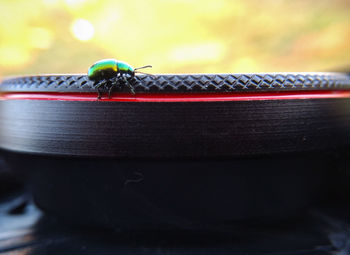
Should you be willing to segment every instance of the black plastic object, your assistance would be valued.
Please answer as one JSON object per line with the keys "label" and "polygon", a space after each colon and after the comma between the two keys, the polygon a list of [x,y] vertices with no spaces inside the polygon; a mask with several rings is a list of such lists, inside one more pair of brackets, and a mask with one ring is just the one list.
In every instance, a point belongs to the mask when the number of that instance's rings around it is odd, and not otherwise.
{"label": "black plastic object", "polygon": [[[350,95],[333,98],[335,91],[345,92],[350,90],[350,78],[344,74],[318,74],[185,75],[137,76],[133,84],[137,93],[156,93],[159,99],[165,92],[170,94],[185,93],[181,102],[136,102],[84,100],[84,93],[96,92],[92,83],[84,76],[48,76],[6,79],[0,87],[4,100],[0,101],[0,147],[6,151],[5,155],[12,168],[30,179],[36,203],[47,212],[74,223],[114,228],[141,229],[213,229],[234,222],[252,222],[269,223],[288,219],[303,214],[310,204],[317,202],[327,193],[327,176],[340,153],[349,148],[350,112]],[[206,92],[208,97],[220,93],[232,93],[236,92],[273,92],[269,99],[186,102],[186,94]],[[29,97],[5,97],[9,94],[29,93],[59,93],[60,100],[43,98],[34,100]],[[65,94],[80,92],[82,97],[75,95],[77,100],[65,100]],[[325,91],[321,97],[304,96],[305,92]],[[291,99],[281,97],[280,92],[292,91],[296,97]],[[125,89],[122,85],[116,93]]]}

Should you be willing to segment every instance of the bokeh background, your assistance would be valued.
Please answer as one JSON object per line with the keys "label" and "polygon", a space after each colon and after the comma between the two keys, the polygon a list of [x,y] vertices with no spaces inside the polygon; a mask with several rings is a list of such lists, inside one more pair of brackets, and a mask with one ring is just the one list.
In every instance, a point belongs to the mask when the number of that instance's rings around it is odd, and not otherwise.
{"label": "bokeh background", "polygon": [[309,71],[350,71],[350,0],[344,0],[223,0],[201,1],[189,0],[104,0],[0,0],[0,76],[47,73],[85,73],[92,63],[103,58],[116,58],[127,62],[135,67],[150,64],[154,67],[151,73],[240,72]]}

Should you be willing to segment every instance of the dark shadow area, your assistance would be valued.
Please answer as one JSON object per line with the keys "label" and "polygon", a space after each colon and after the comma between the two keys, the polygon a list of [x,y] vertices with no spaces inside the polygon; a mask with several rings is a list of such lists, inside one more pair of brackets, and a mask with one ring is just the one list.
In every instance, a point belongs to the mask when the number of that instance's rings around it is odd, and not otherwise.
{"label": "dark shadow area", "polygon": [[[189,229],[168,229],[149,230],[125,229],[103,225],[99,227],[87,224],[86,217],[91,213],[87,207],[74,207],[75,213],[74,219],[80,215],[83,220],[74,222],[69,217],[69,202],[60,214],[47,208],[48,214],[43,214],[34,204],[31,195],[18,186],[3,193],[0,203],[0,254],[61,254],[215,254],[298,255],[348,254],[350,211],[348,195],[349,189],[347,184],[349,179],[348,155],[338,154],[332,160],[328,160],[320,182],[316,181],[322,188],[317,199],[307,200],[308,204],[301,213],[277,220],[262,221],[246,220],[227,221],[210,225],[204,224],[200,227]],[[85,185],[102,184],[102,179],[98,179],[88,168],[94,166],[95,159],[88,160],[84,163],[56,158],[55,164],[50,160],[50,173],[53,174],[61,165],[70,162],[73,171],[65,181],[55,176],[49,176],[42,171],[35,172],[41,176],[40,181],[53,184],[55,179],[64,186],[67,192],[62,196],[73,203],[70,184],[77,182],[82,173],[78,168],[83,167],[86,175],[81,178],[80,188]],[[146,177],[124,169],[122,173],[122,185],[138,185]],[[307,167],[301,170],[294,167],[300,178],[308,176],[304,171],[311,165],[299,164]],[[283,191],[283,178],[279,178],[280,184],[274,187],[275,192]],[[31,169],[35,169],[35,164],[30,165],[22,158],[19,164]],[[246,166],[252,166],[244,169],[254,169],[253,165],[259,165],[260,160],[256,159]],[[104,164],[98,161],[102,168],[112,164],[113,160],[106,160]],[[44,193],[51,189],[46,186],[40,186],[45,189],[34,190],[34,194],[39,191]],[[317,173],[311,170],[315,177],[305,179],[307,183],[314,181]],[[134,162],[131,164],[147,165],[151,162]],[[94,194],[87,193],[84,202]],[[297,185],[301,188],[299,179],[295,179]],[[41,158],[42,167],[46,164]],[[104,217],[100,210],[99,217]],[[280,209],[288,210],[288,206]],[[214,166],[212,161],[208,166]],[[287,178],[290,183],[293,178]],[[63,173],[69,174],[67,169]],[[289,194],[282,192],[283,196]],[[244,176],[242,171],[239,176]],[[246,176],[252,177],[252,173]],[[253,189],[253,185],[248,188]],[[107,176],[112,177],[111,173]]]}

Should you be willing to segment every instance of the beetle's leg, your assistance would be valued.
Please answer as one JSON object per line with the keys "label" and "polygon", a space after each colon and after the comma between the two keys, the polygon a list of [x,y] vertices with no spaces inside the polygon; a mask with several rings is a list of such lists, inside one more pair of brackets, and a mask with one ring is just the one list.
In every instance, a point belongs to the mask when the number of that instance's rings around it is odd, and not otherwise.
{"label": "beetle's leg", "polygon": [[134,88],[133,87],[129,81],[130,80],[126,80],[128,79],[124,76],[122,76],[125,83],[129,88],[133,95],[134,94],[135,94]]}
{"label": "beetle's leg", "polygon": [[100,90],[101,86],[105,84],[105,82],[106,81],[102,80],[98,82],[96,86],[97,92],[98,92],[98,96],[97,99],[101,99],[102,95]]}
{"label": "beetle's leg", "polygon": [[110,86],[109,90],[108,91],[108,98],[111,99],[111,95],[113,87],[114,86]]}
{"label": "beetle's leg", "polygon": [[111,95],[113,90],[116,85],[116,82],[112,80],[110,80],[110,84],[111,84],[108,90],[108,94],[109,100],[111,97]]}

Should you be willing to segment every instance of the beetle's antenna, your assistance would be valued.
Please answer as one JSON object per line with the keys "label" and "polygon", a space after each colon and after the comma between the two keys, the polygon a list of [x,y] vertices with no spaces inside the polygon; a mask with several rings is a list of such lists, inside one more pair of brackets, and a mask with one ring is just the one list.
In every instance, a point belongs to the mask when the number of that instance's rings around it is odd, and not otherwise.
{"label": "beetle's antenna", "polygon": [[152,68],[152,66],[151,65],[148,65],[140,67],[133,69],[135,70],[147,68]]}
{"label": "beetle's antenna", "polygon": [[153,67],[151,65],[147,65],[145,66],[139,67],[134,69],[135,74],[136,73],[139,73],[153,76],[154,78],[155,76],[150,74],[139,71],[137,71],[138,69],[151,68]]}
{"label": "beetle's antenna", "polygon": [[137,73],[138,73],[150,75],[151,74],[143,72],[137,71],[134,72]]}
{"label": "beetle's antenna", "polygon": [[157,77],[155,75],[143,72],[137,71],[135,71],[135,73],[139,73],[147,75],[154,77]]}

